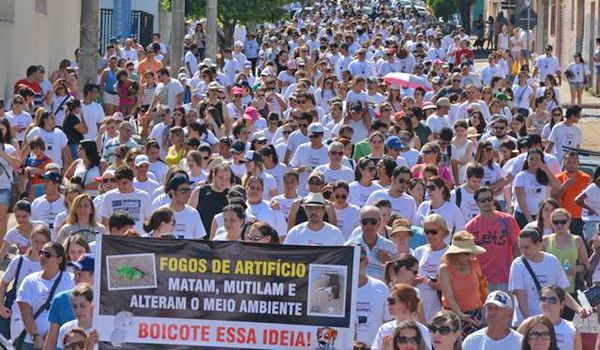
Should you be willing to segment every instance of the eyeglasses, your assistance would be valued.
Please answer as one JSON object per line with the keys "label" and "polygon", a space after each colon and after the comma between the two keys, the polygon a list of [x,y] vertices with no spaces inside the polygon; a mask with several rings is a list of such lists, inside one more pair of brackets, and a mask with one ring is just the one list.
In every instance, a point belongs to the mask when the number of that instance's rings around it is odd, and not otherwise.
{"label": "eyeglasses", "polygon": [[307,182],[309,183],[307,184],[312,185],[322,185],[323,183],[319,180],[311,180]]}
{"label": "eyeglasses", "polygon": [[429,185],[425,187],[428,189],[426,190],[433,191],[437,189],[438,188],[434,185]]}
{"label": "eyeglasses", "polygon": [[333,196],[337,199],[343,199],[343,200],[347,199],[347,195],[335,195]]}
{"label": "eyeglasses", "polygon": [[495,199],[492,197],[488,197],[486,198],[480,198],[477,200],[478,202],[483,204],[484,203],[492,202]]}
{"label": "eyeglasses", "polygon": [[329,154],[333,156],[343,156],[344,153],[341,151],[330,151]]}
{"label": "eyeglasses", "polygon": [[365,218],[361,220],[361,224],[364,225],[369,225],[367,224],[373,225],[377,225],[379,222],[379,220],[375,218]]}
{"label": "eyeglasses", "polygon": [[106,178],[102,179],[102,181],[104,184],[111,183],[115,183],[118,181],[114,178]]}
{"label": "eyeglasses", "polygon": [[410,182],[410,180],[402,179],[404,178],[400,178],[396,180],[397,183],[402,184],[409,184]]}
{"label": "eyeglasses", "polygon": [[265,94],[257,94],[256,97],[259,98],[265,97]]}
{"label": "eyeglasses", "polygon": [[559,301],[559,299],[557,297],[553,296],[548,297],[542,296],[541,295],[539,299],[541,303],[548,303],[554,305],[558,303]]}
{"label": "eyeglasses", "polygon": [[551,338],[551,332],[547,331],[543,332],[531,331],[528,335],[528,339],[533,340],[550,340]]}
{"label": "eyeglasses", "polygon": [[462,80],[454,79],[453,78],[452,82],[456,82],[460,83],[461,81]]}
{"label": "eyeglasses", "polygon": [[310,135],[309,134],[309,138],[318,138],[323,136],[323,134],[319,133],[314,133]]}
{"label": "eyeglasses", "polygon": [[246,240],[249,241],[253,242],[257,242],[263,239],[266,236],[252,235],[248,235],[247,237],[246,235]]}
{"label": "eyeglasses", "polygon": [[87,342],[83,340],[81,341],[75,342],[65,343],[63,347],[64,350],[68,350],[85,349],[86,345]]}
{"label": "eyeglasses", "polygon": [[297,103],[302,104],[306,103],[308,101],[305,99],[301,100],[299,99],[298,98]]}
{"label": "eyeglasses", "polygon": [[57,256],[58,255],[56,255],[51,252],[41,250],[37,253],[41,256],[39,257],[44,256],[45,258],[49,258]]}
{"label": "eyeglasses", "polygon": [[179,193],[180,194],[188,194],[192,192],[192,189],[190,188],[182,188],[184,189],[179,189],[175,191]]}
{"label": "eyeglasses", "polygon": [[433,153],[437,153],[432,150],[424,150],[421,152],[425,155],[431,154]]}
{"label": "eyeglasses", "polygon": [[565,220],[552,220],[552,223],[555,225],[566,225],[568,223],[568,219],[563,219]]}
{"label": "eyeglasses", "polygon": [[431,229],[433,230],[424,230],[424,233],[427,235],[436,235],[438,234],[438,230],[437,230]]}
{"label": "eyeglasses", "polygon": [[428,328],[431,334],[432,333],[438,333],[443,336],[448,335],[454,330],[448,326],[441,326],[429,325]]}
{"label": "eyeglasses", "polygon": [[396,342],[402,344],[406,344],[417,345],[419,341],[419,338],[415,336],[416,337],[409,337],[401,336],[397,336],[395,339]]}

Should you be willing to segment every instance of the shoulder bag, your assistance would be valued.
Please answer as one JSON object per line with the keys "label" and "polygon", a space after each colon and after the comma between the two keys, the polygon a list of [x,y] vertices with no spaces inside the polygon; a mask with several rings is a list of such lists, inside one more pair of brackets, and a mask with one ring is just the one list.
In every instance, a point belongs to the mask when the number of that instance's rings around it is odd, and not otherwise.
{"label": "shoulder bag", "polygon": [[[4,306],[10,310],[16,298],[17,287],[19,281],[19,277],[23,262],[23,256],[20,256],[19,259],[15,276],[11,290],[5,294],[4,302]],[[0,333],[7,339],[11,339],[10,332],[10,327],[11,317],[5,318],[0,316]]]}

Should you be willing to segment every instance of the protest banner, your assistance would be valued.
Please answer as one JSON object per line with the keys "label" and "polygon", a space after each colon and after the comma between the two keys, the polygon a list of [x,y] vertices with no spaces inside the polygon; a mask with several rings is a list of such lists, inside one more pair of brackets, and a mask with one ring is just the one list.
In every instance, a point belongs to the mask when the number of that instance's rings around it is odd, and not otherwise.
{"label": "protest banner", "polygon": [[347,350],[352,348],[358,275],[359,247],[322,247],[267,245],[242,242],[224,242],[103,236],[97,242],[98,256],[96,260],[94,326],[99,332],[101,349],[187,349],[191,348],[214,349],[296,349]]}

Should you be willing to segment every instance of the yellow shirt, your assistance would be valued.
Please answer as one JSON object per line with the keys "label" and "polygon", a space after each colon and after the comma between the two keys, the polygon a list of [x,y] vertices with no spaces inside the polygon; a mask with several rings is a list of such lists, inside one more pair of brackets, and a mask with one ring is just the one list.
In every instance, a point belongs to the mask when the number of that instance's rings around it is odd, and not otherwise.
{"label": "yellow shirt", "polygon": [[181,160],[183,159],[184,153],[184,148],[181,148],[178,152],[175,147],[176,146],[170,146],[167,151],[167,156],[166,154],[165,160],[166,164],[170,167],[176,165],[178,165]]}

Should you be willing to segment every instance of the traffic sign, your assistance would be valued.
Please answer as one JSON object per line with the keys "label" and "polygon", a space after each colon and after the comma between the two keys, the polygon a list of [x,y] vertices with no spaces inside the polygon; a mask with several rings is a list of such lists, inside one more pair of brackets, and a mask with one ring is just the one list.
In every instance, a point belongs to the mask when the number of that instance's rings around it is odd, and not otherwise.
{"label": "traffic sign", "polygon": [[526,8],[520,13],[517,21],[517,25],[522,28],[527,29],[525,30],[534,28],[537,24],[537,13],[531,8]]}

